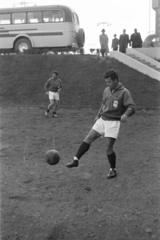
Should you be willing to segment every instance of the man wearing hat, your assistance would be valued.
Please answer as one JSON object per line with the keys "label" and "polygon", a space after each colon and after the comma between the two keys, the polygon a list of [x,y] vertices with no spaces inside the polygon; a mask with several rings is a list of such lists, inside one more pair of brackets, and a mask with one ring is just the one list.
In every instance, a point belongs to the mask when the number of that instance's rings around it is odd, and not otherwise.
{"label": "man wearing hat", "polygon": [[108,37],[105,33],[105,29],[101,29],[103,30],[101,32],[103,33],[99,36],[99,40],[101,48],[101,53],[104,58],[104,54],[108,55],[106,54],[109,53],[108,41],[109,41]]}
{"label": "man wearing hat", "polygon": [[60,79],[58,77],[58,73],[57,71],[53,71],[52,76],[52,77],[48,79],[45,85],[46,94],[48,94],[49,98],[49,102],[50,102],[45,113],[46,118],[47,117],[52,107],[54,109],[52,115],[54,117],[58,117],[56,113],[57,111],[59,99],[59,91],[60,91],[62,87],[62,83]]}
{"label": "man wearing hat", "polygon": [[113,51],[117,51],[118,50],[119,40],[119,39],[115,37],[118,35],[114,34],[113,37],[114,35],[114,39],[112,39],[112,44],[111,49],[112,47]]}

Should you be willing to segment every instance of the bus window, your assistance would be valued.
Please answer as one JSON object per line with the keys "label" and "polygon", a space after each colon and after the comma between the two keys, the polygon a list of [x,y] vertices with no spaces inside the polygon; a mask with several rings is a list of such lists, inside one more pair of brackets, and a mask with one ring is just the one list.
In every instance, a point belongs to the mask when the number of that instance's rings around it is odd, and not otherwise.
{"label": "bus window", "polygon": [[77,14],[75,13],[74,12],[76,19],[78,26],[79,24],[79,19]]}
{"label": "bus window", "polygon": [[57,10],[55,11],[43,11],[43,21],[48,23],[49,22],[63,22],[64,20],[64,15],[62,11]]}
{"label": "bus window", "polygon": [[79,24],[79,20],[77,15],[74,13],[72,15],[73,23],[78,24]]}
{"label": "bus window", "polygon": [[59,21],[63,22],[64,20],[64,16],[63,12],[59,10],[55,10],[54,12],[53,10],[53,17],[55,22],[61,22]]}
{"label": "bus window", "polygon": [[10,15],[11,14],[0,14],[0,24],[11,24]]}
{"label": "bus window", "polygon": [[15,24],[21,24],[26,23],[26,13],[13,13],[12,16],[12,23]]}
{"label": "bus window", "polygon": [[37,23],[42,22],[42,13],[40,12],[29,12],[27,13],[28,19],[28,23]]}
{"label": "bus window", "polygon": [[43,21],[46,22],[54,22],[53,13],[53,11],[44,11],[43,14]]}

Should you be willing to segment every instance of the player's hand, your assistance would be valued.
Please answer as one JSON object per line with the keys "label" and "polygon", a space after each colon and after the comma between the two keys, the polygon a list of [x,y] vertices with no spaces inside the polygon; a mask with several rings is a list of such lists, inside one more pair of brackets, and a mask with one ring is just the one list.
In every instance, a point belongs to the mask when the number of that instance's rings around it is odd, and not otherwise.
{"label": "player's hand", "polygon": [[47,96],[49,93],[50,92],[46,92]]}
{"label": "player's hand", "polygon": [[127,114],[126,116],[125,114],[121,116],[121,121],[124,122],[126,121],[128,117],[127,118]]}

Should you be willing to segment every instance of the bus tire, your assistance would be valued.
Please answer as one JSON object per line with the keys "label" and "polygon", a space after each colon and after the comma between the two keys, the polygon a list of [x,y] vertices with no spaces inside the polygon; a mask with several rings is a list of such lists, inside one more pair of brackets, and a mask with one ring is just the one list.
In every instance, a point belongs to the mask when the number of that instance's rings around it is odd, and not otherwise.
{"label": "bus tire", "polygon": [[17,40],[15,44],[15,48],[14,46],[15,50],[16,50],[20,53],[23,53],[24,50],[30,50],[32,48],[31,43],[27,38],[21,38]]}
{"label": "bus tire", "polygon": [[81,28],[80,28],[77,34],[77,43],[79,47],[83,47],[85,42],[85,33],[83,29]]}

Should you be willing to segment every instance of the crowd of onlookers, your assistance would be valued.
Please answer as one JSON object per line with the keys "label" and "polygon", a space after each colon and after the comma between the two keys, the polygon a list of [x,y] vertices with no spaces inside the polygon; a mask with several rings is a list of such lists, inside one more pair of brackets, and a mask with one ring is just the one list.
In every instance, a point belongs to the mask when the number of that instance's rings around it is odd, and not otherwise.
{"label": "crowd of onlookers", "polygon": [[[129,36],[126,32],[125,28],[122,33],[118,39],[116,34],[114,34],[114,38],[112,39],[112,43],[111,47],[113,51],[119,51],[123,53],[126,53],[126,49],[128,46],[128,45],[132,47],[133,48],[141,48],[142,46],[142,40],[141,35],[138,31],[137,33],[137,29],[134,29],[134,33],[129,37]],[[106,33],[105,34],[105,29],[102,29],[102,34],[100,34],[99,39],[100,44],[101,48],[101,52],[102,56],[103,56],[108,53],[109,53],[109,47],[108,45],[109,39]]]}

